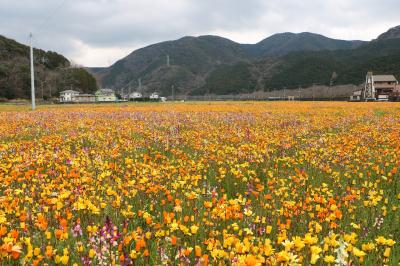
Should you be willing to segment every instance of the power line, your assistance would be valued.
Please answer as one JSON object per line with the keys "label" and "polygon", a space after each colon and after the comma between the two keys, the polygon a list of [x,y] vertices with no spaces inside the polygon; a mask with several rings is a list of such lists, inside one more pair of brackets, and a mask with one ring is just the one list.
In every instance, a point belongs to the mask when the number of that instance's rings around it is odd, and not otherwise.
{"label": "power line", "polygon": [[[31,98],[32,110],[36,109],[35,91],[35,87],[34,66],[34,58],[33,39],[33,35],[31,31],[28,38],[29,38],[30,58],[30,62],[31,82]],[[44,20],[40,26],[36,29],[36,34],[43,30],[46,25],[57,12],[68,0],[64,0],[53,10],[54,11],[49,13],[49,14]]]}
{"label": "power line", "polygon": [[30,41],[31,35],[30,33],[27,37],[27,38],[24,44],[27,46],[30,46]]}
{"label": "power line", "polygon": [[51,12],[49,12],[49,14],[40,25],[36,30],[36,34],[42,31],[46,25],[55,15],[64,5],[68,0],[64,0]]}

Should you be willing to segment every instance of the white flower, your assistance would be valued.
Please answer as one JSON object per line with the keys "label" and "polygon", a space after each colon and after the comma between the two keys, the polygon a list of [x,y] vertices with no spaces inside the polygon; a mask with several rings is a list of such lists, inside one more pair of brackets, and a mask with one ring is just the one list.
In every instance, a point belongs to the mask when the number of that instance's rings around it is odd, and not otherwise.
{"label": "white flower", "polygon": [[348,253],[347,253],[346,249],[348,245],[348,244],[341,239],[339,241],[339,247],[335,250],[336,256],[336,261],[335,259],[336,264],[334,265],[339,266],[346,266],[347,264]]}

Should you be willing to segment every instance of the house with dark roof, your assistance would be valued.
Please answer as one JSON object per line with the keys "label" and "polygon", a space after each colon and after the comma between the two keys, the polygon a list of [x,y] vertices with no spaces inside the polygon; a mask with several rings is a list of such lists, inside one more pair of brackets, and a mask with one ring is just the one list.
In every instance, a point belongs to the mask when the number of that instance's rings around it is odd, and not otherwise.
{"label": "house with dark roof", "polygon": [[362,98],[367,101],[369,100],[378,101],[388,101],[391,96],[396,93],[399,85],[398,81],[394,75],[375,75],[371,72],[368,72],[366,78],[365,89],[364,87]]}

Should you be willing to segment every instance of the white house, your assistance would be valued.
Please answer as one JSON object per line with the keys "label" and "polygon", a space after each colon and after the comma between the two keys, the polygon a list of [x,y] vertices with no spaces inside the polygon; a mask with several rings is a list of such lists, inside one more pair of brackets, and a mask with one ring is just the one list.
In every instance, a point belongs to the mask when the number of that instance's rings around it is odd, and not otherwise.
{"label": "white house", "polygon": [[390,96],[396,92],[398,84],[399,84],[396,78],[392,75],[375,75],[371,72],[367,72],[366,81],[364,90],[362,95],[365,100],[369,100],[388,101]]}
{"label": "white house", "polygon": [[95,95],[96,97],[96,101],[99,102],[113,102],[117,101],[117,98],[114,91],[110,89],[101,89],[97,91],[96,91]]}
{"label": "white house", "polygon": [[134,92],[129,95],[129,100],[131,100],[136,101],[134,100],[142,99],[143,97],[142,93],[138,92]]}
{"label": "white house", "polygon": [[151,99],[149,100],[159,100],[159,96],[158,93],[155,92],[151,94],[149,98]]}
{"label": "white house", "polygon": [[77,97],[79,96],[80,92],[72,90],[65,90],[60,92],[60,102],[63,103],[69,103],[76,102],[78,101]]}

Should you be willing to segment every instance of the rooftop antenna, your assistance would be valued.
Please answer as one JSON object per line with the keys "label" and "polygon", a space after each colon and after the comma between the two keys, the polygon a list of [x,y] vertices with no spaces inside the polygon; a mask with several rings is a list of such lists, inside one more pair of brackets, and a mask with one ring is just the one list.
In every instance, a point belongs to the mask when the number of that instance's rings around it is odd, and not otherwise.
{"label": "rooftop antenna", "polygon": [[35,98],[35,92],[34,75],[34,71],[33,54],[33,40],[32,42],[33,35],[31,32],[29,36],[30,40],[30,61],[31,79],[31,96],[32,110],[34,110],[36,109]]}

